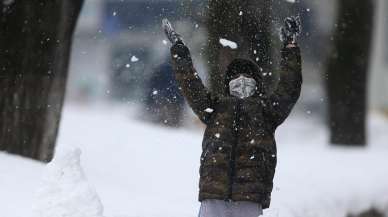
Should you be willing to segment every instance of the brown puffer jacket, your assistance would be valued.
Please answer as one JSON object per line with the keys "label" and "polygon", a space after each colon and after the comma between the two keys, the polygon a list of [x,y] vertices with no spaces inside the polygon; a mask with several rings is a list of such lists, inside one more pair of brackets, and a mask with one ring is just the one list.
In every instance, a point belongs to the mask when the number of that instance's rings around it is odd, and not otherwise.
{"label": "brown puffer jacket", "polygon": [[[298,47],[288,48],[282,48],[281,55],[280,80],[276,89],[272,94],[268,95],[261,93],[261,73],[257,65],[251,61],[242,59],[236,59],[229,65],[226,74],[224,95],[212,95],[204,85],[194,69],[188,48],[181,44],[176,44],[171,49],[173,64],[180,89],[193,110],[206,126],[202,146],[199,189],[199,201],[206,199],[217,199],[237,201],[253,201],[261,204],[264,209],[269,207],[277,158],[276,145],[274,137],[275,130],[287,117],[299,97],[302,83],[300,51]],[[247,73],[257,80],[258,86],[256,95],[243,99],[239,99],[228,94],[228,83],[238,73]]]}

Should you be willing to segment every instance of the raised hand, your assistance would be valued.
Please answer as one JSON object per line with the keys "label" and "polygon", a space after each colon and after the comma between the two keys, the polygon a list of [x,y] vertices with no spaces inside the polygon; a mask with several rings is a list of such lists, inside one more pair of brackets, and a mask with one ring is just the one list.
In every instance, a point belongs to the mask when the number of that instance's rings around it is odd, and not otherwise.
{"label": "raised hand", "polygon": [[173,45],[176,44],[184,44],[183,41],[182,36],[178,34],[172,26],[168,19],[166,18],[165,17],[162,21],[162,26],[166,35],[166,36]]}
{"label": "raised hand", "polygon": [[281,28],[280,33],[280,39],[285,45],[292,44],[296,44],[297,37],[300,35],[302,30],[300,18],[299,16],[293,16],[285,18],[284,22],[284,26]]}

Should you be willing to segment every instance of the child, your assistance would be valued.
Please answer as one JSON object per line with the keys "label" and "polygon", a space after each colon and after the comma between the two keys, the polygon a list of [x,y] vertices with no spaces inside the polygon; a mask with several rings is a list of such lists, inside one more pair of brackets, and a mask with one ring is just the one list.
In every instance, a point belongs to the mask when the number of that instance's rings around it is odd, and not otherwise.
{"label": "child", "polygon": [[202,146],[203,151],[200,160],[199,202],[201,200],[200,217],[256,217],[262,214],[262,209],[269,208],[273,184],[273,180],[276,164],[276,145],[274,136],[276,128],[286,119],[299,97],[302,83],[300,50],[296,43],[296,38],[300,33],[300,23],[298,18],[290,17],[285,19],[285,24],[281,31],[281,38],[284,44],[281,54],[280,71],[280,80],[277,87],[273,93],[268,95],[262,92],[263,88],[262,71],[261,73],[257,64],[250,60],[244,59],[235,59],[228,66],[225,75],[223,95],[214,95],[205,87],[193,66],[189,50],[167,20],[162,21],[168,38],[173,44],[171,52],[176,79],[182,92],[192,109],[206,126]]}

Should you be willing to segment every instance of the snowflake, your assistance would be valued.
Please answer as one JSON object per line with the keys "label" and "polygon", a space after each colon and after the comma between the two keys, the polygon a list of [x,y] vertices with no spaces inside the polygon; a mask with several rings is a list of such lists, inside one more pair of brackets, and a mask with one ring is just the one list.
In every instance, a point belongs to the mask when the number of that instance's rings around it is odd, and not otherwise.
{"label": "snowflake", "polygon": [[136,56],[132,56],[131,58],[131,62],[136,62],[140,60],[136,57]]}
{"label": "snowflake", "polygon": [[237,43],[223,38],[220,38],[219,41],[220,44],[225,47],[230,47],[232,49],[237,49],[238,46]]}
{"label": "snowflake", "polygon": [[211,108],[210,108],[206,108],[204,111],[208,113],[211,113],[215,110]]}

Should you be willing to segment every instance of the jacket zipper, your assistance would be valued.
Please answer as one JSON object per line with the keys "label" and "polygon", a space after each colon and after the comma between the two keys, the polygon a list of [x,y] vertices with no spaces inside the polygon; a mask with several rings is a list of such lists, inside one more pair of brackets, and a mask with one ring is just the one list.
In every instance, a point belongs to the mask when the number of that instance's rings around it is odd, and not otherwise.
{"label": "jacket zipper", "polygon": [[232,147],[229,165],[229,188],[227,200],[231,200],[232,198],[233,184],[233,180],[235,173],[235,151],[236,145],[238,141],[239,122],[240,104],[240,100],[238,100],[236,107],[234,118],[235,123],[234,124],[234,130],[233,128],[234,133],[234,137],[235,141],[233,142]]}

